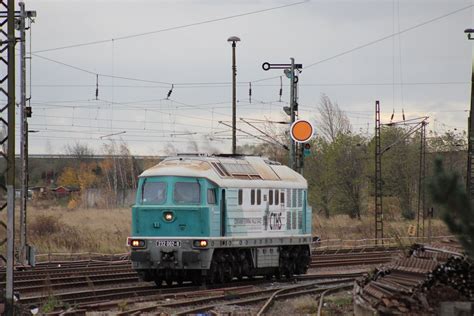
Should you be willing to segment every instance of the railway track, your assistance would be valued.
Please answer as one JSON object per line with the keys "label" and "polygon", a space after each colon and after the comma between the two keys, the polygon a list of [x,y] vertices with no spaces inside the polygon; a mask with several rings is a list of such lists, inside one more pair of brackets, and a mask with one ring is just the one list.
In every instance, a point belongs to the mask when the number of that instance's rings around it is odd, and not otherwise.
{"label": "railway track", "polygon": [[310,265],[311,268],[316,268],[329,267],[340,266],[363,265],[371,265],[385,263],[389,262],[393,259],[400,255],[400,250],[395,250],[391,251],[376,251],[364,253],[339,253],[329,254],[313,255]]}
{"label": "railway track", "polygon": [[[96,265],[84,268],[77,267],[59,268],[58,267],[34,269],[34,271],[18,271],[15,276],[15,284],[16,290],[23,294],[39,292],[53,293],[57,291],[71,288],[90,287],[100,287],[105,285],[134,283],[139,281],[137,274],[132,270],[129,261],[121,263],[116,263],[112,265]],[[315,268],[362,265],[370,265],[383,263],[391,261],[399,253],[395,252],[375,252],[367,254],[361,253],[314,255],[310,267]]]}
{"label": "railway track", "polygon": [[[172,294],[173,297],[176,293],[189,291],[194,292],[203,290],[203,286],[191,286],[190,283],[186,283],[182,286],[175,285],[175,286],[163,288],[157,288],[154,284],[150,283],[141,282],[132,285],[118,286],[119,283],[109,283],[117,286],[112,288],[109,287],[103,288],[95,287],[70,291],[64,291],[55,293],[46,291],[35,295],[21,296],[20,302],[24,304],[37,304],[53,295],[61,302],[70,304],[89,303],[94,303],[106,301],[113,299],[126,299],[157,295]],[[355,273],[330,273],[310,274],[294,277],[295,280],[305,281],[309,280],[335,278],[355,278],[361,276],[364,272],[357,272]],[[263,278],[256,278],[252,280],[237,281],[226,284],[231,286],[257,285],[269,283],[269,281]],[[215,288],[220,289],[223,285],[208,286],[209,289]]]}
{"label": "railway track", "polygon": [[[105,310],[117,309],[121,306],[129,306],[128,310],[116,313],[119,315],[136,315],[147,312],[171,312],[175,315],[185,315],[210,310],[219,305],[245,305],[268,301],[275,291],[285,289],[286,294],[280,293],[275,299],[313,293],[323,290],[328,286],[342,283],[351,285],[355,278],[362,276],[362,272],[356,273],[321,274],[305,275],[295,279],[304,284],[295,285],[291,282],[284,282],[268,287],[269,282],[261,279],[244,282],[233,282],[234,284],[225,284],[212,289],[204,290],[200,287],[184,287],[168,288],[160,290],[155,288],[153,293],[146,295],[140,290],[135,292],[136,296],[130,296],[130,288],[123,289],[124,291],[119,293],[116,288],[114,295],[128,293],[127,301],[120,300],[91,303],[79,303],[74,309],[67,311],[62,310],[48,315],[56,315],[79,314],[94,310]],[[142,307],[134,305],[145,302],[153,302]],[[99,297],[103,293],[97,293]],[[88,299],[85,295],[82,299]]]}
{"label": "railway track", "polygon": [[[40,304],[52,297],[63,303],[77,306],[87,310],[91,310],[91,306],[99,309],[117,305],[126,301],[141,301],[146,298],[165,299],[177,299],[179,293],[187,293],[188,299],[194,293],[202,293],[202,287],[192,286],[188,284],[160,289],[150,283],[139,282],[138,276],[132,269],[129,260],[99,261],[78,260],[74,261],[59,261],[39,264],[35,269],[15,271],[15,290],[21,294],[20,303],[25,305]],[[300,282],[328,279],[355,278],[361,275],[360,272],[354,273],[342,273],[332,274],[311,272],[326,267],[372,265],[391,261],[394,257],[399,255],[400,250],[396,249],[384,250],[374,248],[364,251],[313,251],[311,266],[310,274],[295,277]],[[244,283],[235,282],[227,285],[234,288],[244,286],[256,286],[260,284],[269,284],[268,280],[257,278],[253,280],[245,280]],[[222,286],[214,290],[224,295]],[[265,296],[266,301],[269,297]],[[109,304],[111,301],[116,303]]]}

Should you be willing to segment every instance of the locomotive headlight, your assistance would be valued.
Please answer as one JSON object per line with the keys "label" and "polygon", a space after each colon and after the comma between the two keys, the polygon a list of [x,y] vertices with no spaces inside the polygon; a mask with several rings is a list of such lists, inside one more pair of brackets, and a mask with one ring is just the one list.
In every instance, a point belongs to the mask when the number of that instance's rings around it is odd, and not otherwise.
{"label": "locomotive headlight", "polygon": [[173,213],[171,212],[166,212],[165,211],[164,216],[165,221],[171,222],[174,218]]}
{"label": "locomotive headlight", "polygon": [[193,246],[195,247],[204,248],[208,246],[208,244],[207,240],[196,240],[193,242]]}
{"label": "locomotive headlight", "polygon": [[145,246],[145,242],[144,240],[132,239],[130,243],[131,246],[135,248],[144,248]]}

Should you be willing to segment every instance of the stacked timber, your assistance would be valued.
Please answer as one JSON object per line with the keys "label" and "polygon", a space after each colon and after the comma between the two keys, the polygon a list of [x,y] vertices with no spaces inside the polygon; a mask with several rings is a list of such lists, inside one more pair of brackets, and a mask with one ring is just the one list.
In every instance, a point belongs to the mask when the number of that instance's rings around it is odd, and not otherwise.
{"label": "stacked timber", "polygon": [[391,315],[401,315],[405,314],[418,315],[435,314],[441,301],[472,301],[474,297],[474,263],[462,254],[457,248],[445,247],[438,245],[416,245],[412,246],[407,257],[398,259],[391,263],[377,269],[370,275],[364,279],[357,281],[354,288],[354,311],[356,315],[376,314]]}

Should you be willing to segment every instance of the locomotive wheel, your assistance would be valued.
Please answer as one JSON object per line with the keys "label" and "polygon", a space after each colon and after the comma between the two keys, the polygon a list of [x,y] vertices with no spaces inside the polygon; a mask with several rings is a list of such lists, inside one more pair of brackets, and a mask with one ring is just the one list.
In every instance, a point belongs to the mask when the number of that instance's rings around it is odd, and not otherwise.
{"label": "locomotive wheel", "polygon": [[226,262],[223,264],[224,276],[224,281],[227,283],[231,282],[234,276],[233,271],[232,265],[230,263]]}
{"label": "locomotive wheel", "polygon": [[293,275],[294,271],[293,264],[293,260],[292,260],[290,255],[290,251],[286,249],[282,249],[280,252],[280,265],[279,269],[280,273],[286,277],[287,279],[291,279]]}
{"label": "locomotive wheel", "polygon": [[201,272],[199,271],[197,272],[195,272],[192,276],[192,284],[196,286],[200,286],[202,283],[202,279]]}
{"label": "locomotive wheel", "polygon": [[165,270],[165,275],[164,277],[165,281],[168,286],[172,286],[173,282],[173,271],[172,271],[168,269]]}
{"label": "locomotive wheel", "polygon": [[278,268],[275,270],[275,278],[278,280],[282,279],[281,278],[281,273],[282,275],[281,270],[282,269]]}
{"label": "locomotive wheel", "polygon": [[291,262],[287,262],[286,271],[285,270],[285,275],[287,279],[292,279],[294,275],[294,266],[293,262],[289,261]]}
{"label": "locomotive wheel", "polygon": [[215,262],[213,262],[212,261],[211,266],[208,272],[207,279],[207,283],[210,284],[215,284],[217,280],[216,281],[217,270]]}
{"label": "locomotive wheel", "polygon": [[240,264],[237,263],[235,269],[235,275],[240,282],[243,278],[243,272],[242,263]]}
{"label": "locomotive wheel", "polygon": [[296,273],[299,274],[304,274],[307,272],[309,263],[311,259],[310,258],[309,252],[308,249],[302,249],[299,253],[299,259],[297,263],[296,264]]}
{"label": "locomotive wheel", "polygon": [[139,274],[139,278],[146,282],[152,281],[154,280],[154,276],[153,271],[146,270],[138,273]]}
{"label": "locomotive wheel", "polygon": [[251,268],[250,270],[251,265],[250,265],[248,260],[245,258],[241,263],[241,277],[244,276],[249,276]]}
{"label": "locomotive wheel", "polygon": [[210,274],[211,282],[209,283],[219,283],[221,284],[225,282],[226,267],[227,265],[226,259],[224,253],[215,251],[217,252],[214,254],[211,265],[211,269]]}
{"label": "locomotive wheel", "polygon": [[238,261],[238,256],[231,253],[230,257],[231,261],[229,264],[230,266],[230,270],[231,280],[235,277],[237,277],[242,274],[241,267]]}
{"label": "locomotive wheel", "polygon": [[220,284],[225,283],[225,269],[224,265],[226,264],[220,263],[216,268],[216,282]]}
{"label": "locomotive wheel", "polygon": [[162,286],[163,278],[161,274],[162,273],[155,273],[154,280],[155,283],[157,287],[161,287]]}

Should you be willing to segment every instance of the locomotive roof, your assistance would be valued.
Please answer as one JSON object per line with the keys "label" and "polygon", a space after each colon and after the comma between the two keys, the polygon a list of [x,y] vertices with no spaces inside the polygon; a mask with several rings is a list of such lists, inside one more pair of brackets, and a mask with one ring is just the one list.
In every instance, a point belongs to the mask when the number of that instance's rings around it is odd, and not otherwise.
{"label": "locomotive roof", "polygon": [[167,158],[151,168],[144,171],[139,177],[162,176],[173,176],[206,178],[222,187],[264,187],[307,188],[307,182],[305,178],[298,173],[286,166],[268,159],[256,156],[213,156],[191,155],[183,155]]}

